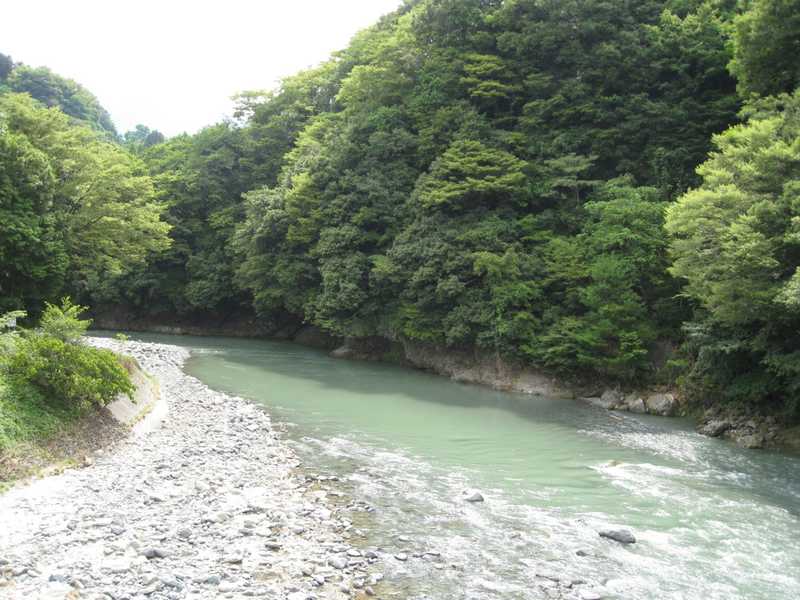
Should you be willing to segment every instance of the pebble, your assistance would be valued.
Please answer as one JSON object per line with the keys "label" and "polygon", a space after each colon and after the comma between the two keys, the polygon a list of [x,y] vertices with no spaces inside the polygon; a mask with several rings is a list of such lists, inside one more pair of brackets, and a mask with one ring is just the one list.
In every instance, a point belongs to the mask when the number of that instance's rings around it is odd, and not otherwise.
{"label": "pebble", "polygon": [[144,549],[142,553],[146,558],[151,559],[159,559],[166,558],[169,554],[169,552],[162,548],[155,548],[152,547]]}

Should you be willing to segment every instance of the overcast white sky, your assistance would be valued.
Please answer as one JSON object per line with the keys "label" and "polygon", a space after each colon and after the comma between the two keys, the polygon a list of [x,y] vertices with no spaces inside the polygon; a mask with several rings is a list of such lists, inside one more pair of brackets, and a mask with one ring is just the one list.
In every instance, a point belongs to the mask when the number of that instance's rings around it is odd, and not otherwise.
{"label": "overcast white sky", "polygon": [[240,90],[273,88],[279,79],[325,60],[332,51],[345,47],[353,34],[375,22],[380,16],[395,9],[402,0],[64,0],[16,0],[3,3],[0,19],[0,52],[11,55],[15,61],[34,66],[48,66],[57,73],[76,80],[95,94],[111,115],[120,133],[140,122],[170,135],[184,131],[193,132],[231,112],[230,96]]}

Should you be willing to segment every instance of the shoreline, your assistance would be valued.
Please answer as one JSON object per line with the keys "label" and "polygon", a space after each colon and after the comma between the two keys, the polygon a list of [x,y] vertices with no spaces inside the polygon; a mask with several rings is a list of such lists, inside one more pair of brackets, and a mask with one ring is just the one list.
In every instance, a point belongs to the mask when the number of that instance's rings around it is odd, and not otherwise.
{"label": "shoreline", "polygon": [[0,533],[0,595],[7,598],[68,597],[101,594],[119,599],[146,596],[153,599],[239,597],[277,597],[288,600],[358,598],[370,593],[383,576],[370,572],[382,555],[351,546],[348,515],[318,485],[299,474],[300,460],[261,408],[243,399],[214,391],[181,370],[189,352],[176,346],[90,337],[90,343],[133,356],[159,384],[170,410],[162,422],[140,435],[132,435],[92,459],[84,468],[68,470],[12,489],[0,497],[0,519],[5,525]]}

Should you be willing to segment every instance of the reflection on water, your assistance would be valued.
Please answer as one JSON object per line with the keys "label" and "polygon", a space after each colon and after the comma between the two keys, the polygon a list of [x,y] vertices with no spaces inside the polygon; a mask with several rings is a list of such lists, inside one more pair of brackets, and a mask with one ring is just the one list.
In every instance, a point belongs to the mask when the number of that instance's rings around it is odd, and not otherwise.
{"label": "reflection on water", "polygon": [[[435,376],[386,365],[338,361],[312,350],[287,343],[142,335],[148,340],[187,345],[194,353],[186,369],[212,387],[247,397],[265,405],[277,419],[296,425],[290,429],[296,448],[316,470],[340,473],[356,497],[378,508],[370,523],[369,542],[392,551],[441,553],[441,560],[420,559],[389,565],[392,581],[404,585],[401,597],[493,599],[527,598],[532,585],[554,575],[597,582],[602,593],[621,598],[787,599],[800,597],[800,459],[772,453],[741,450],[726,443],[699,436],[682,420],[612,413],[576,402],[504,393],[454,383]],[[598,538],[597,530],[614,525],[633,529],[640,543],[626,547]],[[479,487],[488,501],[474,506],[457,500],[466,487]]]}

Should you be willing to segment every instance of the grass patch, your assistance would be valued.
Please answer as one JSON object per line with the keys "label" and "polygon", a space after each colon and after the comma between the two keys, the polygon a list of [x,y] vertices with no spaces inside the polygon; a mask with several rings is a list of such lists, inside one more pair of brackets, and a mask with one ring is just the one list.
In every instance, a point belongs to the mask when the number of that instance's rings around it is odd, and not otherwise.
{"label": "grass patch", "polygon": [[12,482],[29,475],[37,470],[32,466],[46,463],[51,460],[50,452],[40,442],[54,438],[81,418],[84,413],[80,409],[58,402],[48,401],[33,385],[9,381],[0,374],[0,493]]}
{"label": "grass patch", "polygon": [[83,412],[76,407],[46,399],[33,385],[7,381],[0,373],[0,452],[22,442],[47,438],[57,433],[66,425],[80,418]]}

